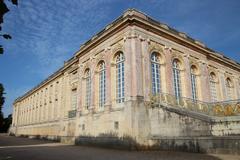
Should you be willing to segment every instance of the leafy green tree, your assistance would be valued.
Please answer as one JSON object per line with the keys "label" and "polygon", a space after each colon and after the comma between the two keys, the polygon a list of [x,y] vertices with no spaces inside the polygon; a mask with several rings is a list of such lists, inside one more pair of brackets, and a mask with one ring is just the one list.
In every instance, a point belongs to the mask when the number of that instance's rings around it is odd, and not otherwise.
{"label": "leafy green tree", "polygon": [[12,114],[9,114],[7,118],[4,118],[2,125],[0,129],[0,132],[8,132],[8,128],[9,129],[12,122]]}
{"label": "leafy green tree", "polygon": [[[5,101],[4,93],[4,89],[3,84],[0,83],[0,130],[4,128],[5,128],[5,131],[10,125],[11,118],[10,114],[7,119],[6,117],[4,120],[4,116],[2,111],[3,105]],[[0,37],[1,37],[5,39],[9,39],[13,38],[8,34],[4,33],[5,34],[1,33],[2,29],[2,26],[1,26],[4,21],[4,19],[3,18],[6,13],[10,11],[9,10],[5,2],[6,0],[0,0]],[[18,5],[18,0],[8,0],[10,2],[15,5]],[[0,45],[0,54],[3,54],[4,50],[2,45]]]}
{"label": "leafy green tree", "polygon": [[[9,10],[4,0],[0,0],[0,31],[2,30],[1,24],[5,21],[3,19],[4,13],[5,15],[8,11],[9,13]],[[5,39],[9,39],[13,38],[8,34],[4,34],[6,33],[2,34],[0,33],[0,36]],[[12,4],[17,5],[18,5],[18,0],[7,0],[12,2]],[[0,54],[3,54],[4,50],[2,45],[0,45]]]}

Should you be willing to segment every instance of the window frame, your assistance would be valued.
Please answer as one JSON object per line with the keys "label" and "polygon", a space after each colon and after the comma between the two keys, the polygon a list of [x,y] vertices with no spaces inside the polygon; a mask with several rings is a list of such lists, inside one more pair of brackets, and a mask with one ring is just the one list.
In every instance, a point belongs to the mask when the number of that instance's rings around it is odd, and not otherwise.
{"label": "window frame", "polygon": [[215,102],[218,101],[217,90],[216,75],[214,72],[211,72],[209,75],[210,90],[210,92],[211,102]]}
{"label": "window frame", "polygon": [[89,108],[91,104],[91,71],[89,68],[85,70],[85,86],[86,84],[85,88],[86,86],[85,90],[86,88],[85,93],[85,105],[86,109],[90,109]]}
{"label": "window frame", "polygon": [[116,101],[117,103],[121,103],[125,101],[125,68],[124,64],[125,58],[123,52],[118,52],[116,55],[115,59],[116,65]]}
{"label": "window frame", "polygon": [[197,79],[197,73],[196,73],[197,71],[197,67],[194,65],[193,64],[190,68],[190,72],[191,82],[192,95],[192,99],[194,100],[198,100],[198,94]]}
{"label": "window frame", "polygon": [[150,59],[151,61],[151,69],[152,85],[152,94],[155,95],[160,93],[161,91],[161,74],[160,59],[160,54],[157,52],[152,52]]}
{"label": "window frame", "polygon": [[99,64],[99,68],[98,66],[99,72],[99,107],[102,108],[103,108],[106,102],[106,66],[104,61],[101,61]]}
{"label": "window frame", "polygon": [[174,92],[174,94],[177,100],[178,100],[182,97],[182,93],[181,78],[181,74],[180,65],[180,61],[178,59],[174,59],[172,62],[173,76]]}

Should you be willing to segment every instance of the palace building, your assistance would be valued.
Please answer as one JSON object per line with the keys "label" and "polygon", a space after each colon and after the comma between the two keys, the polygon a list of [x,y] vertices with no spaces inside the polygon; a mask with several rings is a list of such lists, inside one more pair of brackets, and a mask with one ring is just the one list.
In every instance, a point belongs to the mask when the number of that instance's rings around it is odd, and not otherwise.
{"label": "palace building", "polygon": [[217,149],[226,149],[233,148],[229,151],[240,153],[240,137],[240,64],[209,48],[201,42],[192,38],[187,35],[153,19],[141,12],[134,9],[129,9],[80,47],[73,57],[64,63],[62,67],[45,80],[22,96],[15,100],[13,106],[13,119],[10,132],[17,136],[42,137],[59,140],[65,143],[107,145],[142,148],[154,148],[192,151],[197,152],[213,152]]}

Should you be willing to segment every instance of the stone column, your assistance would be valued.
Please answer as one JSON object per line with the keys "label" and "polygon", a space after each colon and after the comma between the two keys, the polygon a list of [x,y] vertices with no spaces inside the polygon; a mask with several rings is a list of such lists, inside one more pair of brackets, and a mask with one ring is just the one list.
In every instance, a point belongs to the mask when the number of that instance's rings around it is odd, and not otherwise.
{"label": "stone column", "polygon": [[78,95],[78,102],[77,107],[78,105],[77,110],[80,111],[78,112],[83,111],[84,108],[82,107],[84,106],[83,103],[83,83],[82,85],[83,81],[83,78],[82,78],[84,75],[83,66],[79,60],[78,78],[79,78],[78,85],[78,91],[77,89]]}
{"label": "stone column", "polygon": [[16,127],[17,125],[18,127],[18,122],[19,112],[18,111],[19,107],[16,105],[14,105],[15,112],[14,115],[14,121],[13,121]]}
{"label": "stone column", "polygon": [[22,121],[22,113],[21,115],[22,111],[20,107],[20,104],[19,106],[19,125],[21,125]]}
{"label": "stone column", "polygon": [[53,90],[54,94],[53,102],[54,104],[54,118],[55,120],[59,118],[59,112],[60,108],[59,103],[60,100],[58,95],[59,93],[59,81],[57,80],[54,86],[54,92]]}
{"label": "stone column", "polygon": [[28,124],[29,114],[29,110],[30,106],[29,108],[29,102],[27,101],[25,113],[25,119],[26,117],[25,122],[26,126]]}
{"label": "stone column", "polygon": [[233,99],[240,99],[240,85],[239,87],[240,83],[239,85],[240,82],[238,82],[238,78],[236,77],[234,77],[233,80],[233,87],[234,85],[233,92]]}
{"label": "stone column", "polygon": [[183,95],[183,97],[192,98],[191,80],[190,71],[189,55],[184,55],[183,58],[184,62],[183,66],[184,64],[183,78],[182,76],[183,81],[181,85],[182,85],[183,93],[182,97]]}
{"label": "stone column", "polygon": [[24,105],[24,109],[23,112],[24,110],[23,115],[23,125],[25,125],[26,121],[26,105],[25,107],[26,103],[25,101]]}
{"label": "stone column", "polygon": [[50,109],[49,96],[49,87],[47,87],[47,91],[45,88],[46,92],[45,98],[46,106],[46,120],[48,123],[49,119],[49,113]]}
{"label": "stone column", "polygon": [[71,88],[70,75],[71,74],[66,73],[65,80],[65,91],[63,92],[62,93],[65,101],[64,106],[64,116],[68,118],[68,113],[71,109],[71,97],[72,93],[70,92],[72,92]]}
{"label": "stone column", "polygon": [[150,57],[148,51],[149,53],[148,48],[148,43],[146,39],[142,39],[141,42],[141,48],[142,64],[142,68],[141,66],[142,71],[143,83],[142,81],[143,85],[143,92],[145,100],[149,101],[150,100],[151,88],[151,74],[150,61]]}
{"label": "stone column", "polygon": [[59,108],[61,108],[60,111],[61,118],[66,118],[67,116],[66,110],[67,104],[67,99],[66,92],[68,88],[67,85],[68,85],[67,81],[68,83],[67,78],[67,73],[65,72],[62,79],[61,79],[59,84],[60,92],[59,90],[60,95],[59,93],[59,98],[58,98],[60,102],[59,102],[61,107]]}
{"label": "stone column", "polygon": [[142,51],[141,41],[139,37],[135,35],[131,40],[131,44],[132,46],[131,50],[132,50],[132,82],[132,96],[144,96],[143,91],[143,67],[142,56],[143,58]]}
{"label": "stone column", "polygon": [[220,70],[218,70],[218,78],[219,80],[218,89],[219,87],[218,92],[219,90],[218,97],[218,101],[223,101],[227,99],[227,93],[226,89],[225,80],[224,71]]}
{"label": "stone column", "polygon": [[33,95],[32,100],[31,109],[32,107],[31,112],[31,124],[33,124],[34,117],[35,105],[35,100],[34,99],[35,97]]}
{"label": "stone column", "polygon": [[236,90],[237,88],[238,94],[238,99],[240,99],[240,77],[237,81]]}
{"label": "stone column", "polygon": [[132,87],[133,81],[132,77],[133,73],[132,66],[132,58],[131,39],[132,38],[128,37],[125,39],[124,48],[124,52],[125,60],[124,65],[125,73],[124,77],[125,75],[124,90],[125,88],[125,101],[127,101],[131,99],[132,93]]}
{"label": "stone column", "polygon": [[210,88],[209,79],[209,72],[207,66],[207,65],[204,61],[200,61],[199,67],[200,71],[200,75],[199,80],[200,78],[200,83],[199,92],[201,96],[201,99],[199,99],[206,102],[210,102],[211,100]]}
{"label": "stone column", "polygon": [[24,106],[23,105],[25,104],[22,104],[21,107],[21,125],[25,124],[24,123]]}
{"label": "stone column", "polygon": [[[22,106],[23,107],[22,120],[22,125],[25,125],[25,116],[26,118],[25,113],[25,106]],[[25,105],[25,103],[23,104]]]}
{"label": "stone column", "polygon": [[30,124],[33,124],[34,115],[35,107],[34,100],[34,96],[32,96],[31,107],[31,115]]}
{"label": "stone column", "polygon": [[97,73],[95,71],[96,68],[95,67],[97,62],[95,61],[97,60],[91,59],[90,58],[91,63],[90,70],[90,75],[91,73],[90,77],[91,81],[90,79],[91,83],[90,85],[91,87],[91,91],[90,104],[90,108],[88,108],[94,110],[96,109],[96,105],[94,104],[96,104],[95,100],[96,100],[95,94],[96,95],[95,93],[96,85],[95,83],[97,75],[96,75]]}
{"label": "stone column", "polygon": [[37,109],[36,98],[34,101],[34,107],[33,112],[32,123],[36,123],[37,115]]}
{"label": "stone column", "polygon": [[58,102],[57,100],[58,104],[58,114],[60,118],[64,118],[64,113],[65,97],[65,88],[66,90],[65,85],[66,85],[65,82],[65,78],[66,78],[64,74],[59,80],[58,89]]}
{"label": "stone column", "polygon": [[14,104],[13,108],[12,117],[12,125],[15,126],[16,112],[16,106]]}
{"label": "stone column", "polygon": [[111,97],[113,97],[112,93],[111,92],[112,85],[111,82],[111,64],[112,60],[110,48],[106,48],[105,51],[105,55],[106,59],[105,57],[106,73],[106,106],[110,106],[111,104]]}
{"label": "stone column", "polygon": [[30,101],[30,111],[29,124],[32,124],[33,112],[33,106],[34,108],[33,103],[33,95]]}
{"label": "stone column", "polygon": [[27,103],[24,105],[26,105],[25,108],[25,112],[24,116],[25,118],[24,125],[28,124],[27,123],[28,117],[28,113],[27,109],[28,111]]}
{"label": "stone column", "polygon": [[53,106],[52,108],[51,96],[51,92],[52,88],[50,84],[48,84],[48,94],[47,101],[49,105],[48,106],[49,110],[48,111],[48,121],[51,121],[52,119],[52,110]]}
{"label": "stone column", "polygon": [[21,104],[21,111],[20,109],[21,115],[21,125],[23,125],[23,116],[24,118],[23,113],[23,106]]}
{"label": "stone column", "polygon": [[172,61],[172,56],[171,49],[166,47],[164,50],[164,51],[166,58],[166,74],[165,72],[166,76],[165,74],[166,79],[167,93],[174,95],[173,79]]}
{"label": "stone column", "polygon": [[17,110],[18,114],[17,121],[18,125],[21,125],[21,109],[19,104],[17,108],[19,108]]}
{"label": "stone column", "polygon": [[38,94],[35,96],[37,96],[36,99],[36,109],[35,113],[36,111],[35,116],[36,114],[35,122],[38,123],[40,122],[40,114],[39,109],[40,111],[40,106],[39,99],[40,101],[39,96],[39,91]]}

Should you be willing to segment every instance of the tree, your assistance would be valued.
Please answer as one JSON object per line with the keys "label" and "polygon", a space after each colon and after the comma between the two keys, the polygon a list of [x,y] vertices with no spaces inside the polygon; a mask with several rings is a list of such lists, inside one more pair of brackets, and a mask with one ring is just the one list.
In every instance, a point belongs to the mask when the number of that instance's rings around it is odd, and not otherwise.
{"label": "tree", "polygon": [[[8,11],[9,13],[9,10],[4,0],[0,0],[0,31],[2,30],[1,24],[4,22],[3,17]],[[5,39],[11,39],[12,37],[8,34],[2,34],[0,33],[0,36]],[[17,5],[18,5],[18,0],[7,0],[12,2],[12,4]],[[0,45],[0,54],[3,54],[4,50],[2,45]]]}
{"label": "tree", "polygon": [[3,85],[1,83],[0,86],[0,132],[7,132],[12,122],[12,116],[11,114],[7,116],[9,117],[6,118],[5,119],[2,111],[3,105],[5,101],[5,99],[4,94],[5,94]]}
{"label": "tree", "polygon": [[[8,123],[11,121],[11,117],[9,114],[8,118],[4,119],[4,116],[2,111],[3,105],[5,101],[4,93],[4,89],[3,84],[0,83],[0,129],[4,127],[7,128],[9,127],[11,123]],[[5,2],[5,0],[0,0],[0,31],[2,30],[2,26],[1,25],[4,21],[4,19],[3,18],[6,13],[10,11],[9,10]],[[0,37],[4,38],[5,39],[10,39],[12,38],[9,34],[3,33],[5,34],[0,33]],[[14,5],[18,6],[18,0],[7,0],[9,1]],[[0,54],[3,54],[4,50],[2,45],[0,45]]]}
{"label": "tree", "polygon": [[4,88],[2,84],[0,82],[0,128],[1,128],[3,124],[4,116],[2,110],[3,105],[5,101],[4,93],[5,95],[4,90]]}
{"label": "tree", "polygon": [[0,112],[5,101],[5,97],[2,95],[6,94],[4,92],[4,88],[2,84],[0,82]]}
{"label": "tree", "polygon": [[4,118],[2,125],[0,128],[0,132],[8,132],[9,129],[11,125],[12,121],[12,114],[9,114],[7,118]]}

